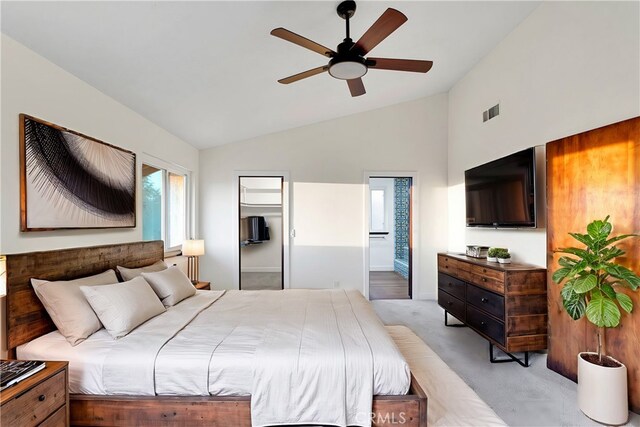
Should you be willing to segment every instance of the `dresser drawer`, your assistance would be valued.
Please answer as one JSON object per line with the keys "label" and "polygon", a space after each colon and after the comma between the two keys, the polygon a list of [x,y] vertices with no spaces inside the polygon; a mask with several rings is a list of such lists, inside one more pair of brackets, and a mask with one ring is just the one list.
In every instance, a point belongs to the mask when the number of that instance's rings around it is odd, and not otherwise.
{"label": "dresser drawer", "polygon": [[66,372],[62,371],[32,388],[3,405],[2,408],[1,424],[4,426],[17,426],[26,427],[35,426],[44,421],[52,414],[66,403]]}
{"label": "dresser drawer", "polygon": [[467,284],[466,295],[466,299],[467,303],[471,304],[492,315],[504,321],[504,297],[477,287],[473,285]]}
{"label": "dresser drawer", "polygon": [[453,272],[450,274],[455,274],[459,270],[465,268],[465,263],[457,260],[451,257],[444,255],[439,255],[438,260],[438,270],[446,273]]}
{"label": "dresser drawer", "polygon": [[478,265],[468,265],[470,272],[475,275],[486,278],[491,279],[496,282],[504,283],[505,276],[503,271],[495,270],[491,268]]}
{"label": "dresser drawer", "polygon": [[476,272],[465,272],[464,271],[465,275],[464,279],[471,283],[479,286],[499,293],[504,294],[505,290],[504,281],[503,279],[498,279],[479,273],[478,274],[478,269],[475,269]]}
{"label": "dresser drawer", "polygon": [[454,297],[440,289],[438,291],[438,304],[448,312],[450,313],[459,320],[465,322],[465,305],[463,301],[459,299]]}
{"label": "dresser drawer", "polygon": [[438,260],[438,271],[457,278],[467,282],[472,283],[499,293],[504,293],[505,287],[505,277],[504,272],[480,265],[476,265],[472,263],[459,260],[453,258],[445,255],[439,255]]}
{"label": "dresser drawer", "polygon": [[504,323],[503,323],[492,318],[488,315],[470,305],[466,305],[466,323],[478,331],[489,337],[503,346],[505,342],[505,336]]}
{"label": "dresser drawer", "polygon": [[464,301],[465,295],[465,288],[466,284],[462,281],[449,275],[439,272],[438,275],[438,288]]}
{"label": "dresser drawer", "polygon": [[53,414],[37,427],[65,427],[68,425],[67,418],[67,405],[60,408]]}

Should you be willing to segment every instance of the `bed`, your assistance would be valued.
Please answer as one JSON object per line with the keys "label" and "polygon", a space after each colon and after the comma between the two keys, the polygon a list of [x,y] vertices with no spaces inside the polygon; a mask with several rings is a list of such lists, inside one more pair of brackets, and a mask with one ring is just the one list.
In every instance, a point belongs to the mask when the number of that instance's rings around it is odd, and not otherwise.
{"label": "bed", "polygon": [[[32,342],[38,338],[55,336],[55,327],[33,291],[29,281],[32,276],[52,280],[69,279],[95,274],[116,266],[141,267],[163,259],[163,244],[159,241],[79,248],[11,255],[7,255],[7,345],[11,356],[15,356],[17,347]],[[189,425],[197,422],[206,425],[251,426],[251,395],[211,395],[194,393],[175,395],[136,394],[106,395],[80,389],[81,393],[72,393],[70,399],[71,425]],[[408,394],[396,395],[373,395],[371,420],[374,426],[395,425],[401,418],[406,426],[426,426],[426,395],[412,376]],[[313,402],[318,408],[322,408],[323,402]],[[234,291],[225,297],[231,302]]]}

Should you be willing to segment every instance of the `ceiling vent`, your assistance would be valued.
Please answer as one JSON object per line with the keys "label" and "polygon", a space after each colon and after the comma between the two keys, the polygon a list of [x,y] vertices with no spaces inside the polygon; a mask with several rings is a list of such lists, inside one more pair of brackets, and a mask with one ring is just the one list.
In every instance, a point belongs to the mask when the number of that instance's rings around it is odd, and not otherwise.
{"label": "ceiling vent", "polygon": [[500,111],[499,110],[499,104],[496,104],[496,105],[483,112],[483,122],[485,122],[499,115]]}

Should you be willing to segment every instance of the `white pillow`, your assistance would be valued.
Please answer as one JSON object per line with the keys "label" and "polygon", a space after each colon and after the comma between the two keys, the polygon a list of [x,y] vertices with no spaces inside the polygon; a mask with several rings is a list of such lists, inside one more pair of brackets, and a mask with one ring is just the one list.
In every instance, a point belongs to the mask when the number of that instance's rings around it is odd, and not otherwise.
{"label": "white pillow", "polygon": [[121,338],[146,321],[166,310],[147,282],[140,276],[129,281],[97,287],[85,286],[79,287],[102,323],[113,338]]}
{"label": "white pillow", "polygon": [[100,329],[102,325],[81,291],[79,286],[93,286],[113,284],[118,282],[115,271],[111,269],[99,274],[68,281],[50,281],[32,278],[31,282],[36,294],[40,300],[59,331],[73,347],[78,344]]}
{"label": "white pillow", "polygon": [[148,282],[166,307],[172,306],[196,293],[196,289],[186,275],[176,266],[172,266],[163,271],[150,273],[142,273],[142,277]]}
{"label": "white pillow", "polygon": [[164,261],[158,261],[155,263],[144,267],[138,268],[128,268],[120,266],[117,266],[117,269],[121,276],[124,281],[128,281],[134,278],[140,276],[144,272],[156,272],[164,270],[168,267],[167,266]]}

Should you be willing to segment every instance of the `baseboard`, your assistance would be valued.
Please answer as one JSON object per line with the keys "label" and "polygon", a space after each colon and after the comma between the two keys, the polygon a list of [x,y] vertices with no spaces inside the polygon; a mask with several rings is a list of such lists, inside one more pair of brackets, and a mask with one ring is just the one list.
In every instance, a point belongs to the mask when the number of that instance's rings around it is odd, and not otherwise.
{"label": "baseboard", "polygon": [[393,272],[394,270],[394,266],[392,265],[388,265],[390,266],[370,266],[369,271],[384,272]]}
{"label": "baseboard", "polygon": [[435,293],[429,292],[420,292],[415,299],[424,300],[437,300],[436,295]]}
{"label": "baseboard", "polygon": [[281,272],[281,268],[279,267],[243,267],[241,271],[243,273],[279,273]]}

